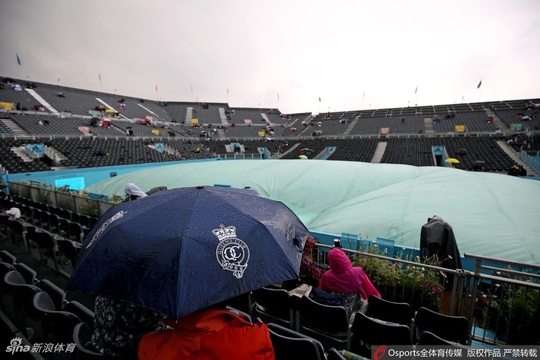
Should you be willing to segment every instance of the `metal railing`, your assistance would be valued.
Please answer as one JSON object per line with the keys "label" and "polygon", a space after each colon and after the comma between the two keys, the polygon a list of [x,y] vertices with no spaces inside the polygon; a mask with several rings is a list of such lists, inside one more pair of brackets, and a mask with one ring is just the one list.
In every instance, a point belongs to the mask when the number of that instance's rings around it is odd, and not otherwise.
{"label": "metal railing", "polygon": [[[390,258],[381,254],[343,249],[353,261],[355,266],[362,266],[383,298],[392,301],[410,303],[413,313],[420,307],[426,307],[447,315],[464,316],[469,320],[470,339],[486,344],[497,345],[540,345],[540,266],[469,254],[465,254],[466,258],[476,259],[476,271],[470,271],[461,269],[455,270],[421,262],[419,258],[412,259]],[[312,258],[323,268],[328,267],[327,254],[332,247],[318,243],[312,254]]]}
{"label": "metal railing", "polygon": [[92,199],[82,193],[71,191],[59,191],[50,186],[46,186],[41,183],[32,182],[28,183],[18,182],[8,182],[10,194],[30,199],[36,202],[46,203],[45,204],[94,217],[99,217],[105,213],[108,209],[115,205],[114,203],[98,199]]}

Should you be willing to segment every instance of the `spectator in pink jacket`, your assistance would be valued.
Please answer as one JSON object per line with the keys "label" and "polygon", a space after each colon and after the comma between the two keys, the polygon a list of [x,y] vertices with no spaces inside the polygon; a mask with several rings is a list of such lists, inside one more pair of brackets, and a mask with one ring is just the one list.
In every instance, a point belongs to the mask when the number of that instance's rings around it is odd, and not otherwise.
{"label": "spectator in pink jacket", "polygon": [[323,290],[330,292],[343,297],[353,312],[360,311],[370,295],[376,296],[380,298],[381,296],[370,280],[367,275],[361,267],[353,267],[352,262],[341,248],[335,247],[328,254],[328,260],[330,267],[321,277],[318,287]]}

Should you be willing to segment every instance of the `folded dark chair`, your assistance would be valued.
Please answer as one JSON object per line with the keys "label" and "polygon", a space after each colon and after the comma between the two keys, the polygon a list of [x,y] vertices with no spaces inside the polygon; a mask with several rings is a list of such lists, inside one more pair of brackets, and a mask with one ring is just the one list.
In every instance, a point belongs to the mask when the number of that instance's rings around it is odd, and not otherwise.
{"label": "folded dark chair", "polygon": [[264,323],[275,323],[287,327],[291,329],[295,329],[295,317],[288,291],[284,289],[280,289],[267,287],[263,287],[263,288],[255,290],[252,295],[254,301],[252,313],[254,318],[259,317]]}
{"label": "folded dark chair", "polygon": [[69,239],[65,239],[60,237],[56,239],[58,247],[59,257],[59,267],[60,271],[68,275],[71,275],[74,267],[79,255],[81,248],[81,243]]}
{"label": "folded dark chair", "polygon": [[403,302],[394,302],[371,295],[368,299],[368,305],[366,315],[370,317],[389,322],[410,326],[412,325],[412,321],[411,308],[410,304]]}
{"label": "folded dark chair", "polygon": [[416,313],[414,320],[414,334],[416,339],[419,339],[425,331],[429,331],[437,336],[450,341],[459,343],[463,345],[469,345],[470,343],[468,321],[466,317],[460,316],[453,316],[441,314],[421,306]]}
{"label": "folded dark chair", "polygon": [[24,263],[18,263],[14,264],[14,267],[22,276],[27,284],[35,284],[37,281],[37,272],[33,269]]}
{"label": "folded dark chair", "polygon": [[334,347],[339,350],[344,349],[349,349],[350,343],[349,343],[351,331],[349,320],[345,307],[321,304],[308,297],[302,296],[299,306],[299,331],[318,340],[323,344],[325,350]]}
{"label": "folded dark chair", "polygon": [[61,311],[55,310],[55,305],[52,299],[47,293],[42,291],[34,295],[33,302],[33,306],[35,310],[40,316],[43,330],[45,335],[45,339],[54,343],[72,343],[73,330],[77,324],[81,323],[81,320],[73,313],[66,311]]}
{"label": "folded dark chair", "polygon": [[6,263],[13,265],[16,263],[17,259],[15,256],[6,250],[1,250],[0,253],[0,261]]}
{"label": "folded dark chair", "polygon": [[42,291],[47,293],[51,299],[54,305],[54,310],[58,311],[62,310],[67,302],[66,299],[66,294],[64,290],[55,284],[51,281],[47,279],[40,279],[36,284]]}
{"label": "folded dark chair", "polygon": [[0,262],[0,279],[3,281],[0,281],[0,309],[5,313],[14,313],[15,310],[11,297],[6,290],[4,284],[3,280],[5,275],[9,272],[16,269],[10,264],[4,262]]}
{"label": "folded dark chair", "polygon": [[377,319],[371,318],[360,312],[355,314],[352,328],[351,351],[367,358],[371,358],[371,345],[408,345],[412,347],[412,335],[410,327],[401,324],[389,323]]}
{"label": "folded dark chair", "polygon": [[14,313],[8,315],[14,323],[17,328],[23,333],[28,340],[37,341],[43,339],[43,333],[39,314],[34,311],[33,304],[33,299],[35,294],[42,291],[37,286],[27,283],[25,278],[16,270],[8,272],[4,277],[3,282],[3,287],[11,298],[13,306]]}
{"label": "folded dark chair", "polygon": [[436,335],[429,331],[424,331],[420,337],[416,345],[444,346],[449,346],[463,348],[468,348],[469,346],[464,345],[444,339]]}
{"label": "folded dark chair", "polygon": [[322,344],[317,340],[288,328],[274,323],[269,323],[267,324],[274,349],[276,360],[300,359],[321,360],[326,359]]}
{"label": "folded dark chair", "polygon": [[346,358],[342,353],[342,352],[334,348],[330,348],[328,351],[326,359],[329,360],[346,360]]}
{"label": "folded dark chair", "polygon": [[90,341],[92,336],[93,330],[87,323],[81,322],[74,327],[72,337],[73,341],[76,345],[75,351],[77,354],[77,360],[120,360],[129,359],[129,357],[124,355],[105,355],[92,348]]}
{"label": "folded dark chair", "polygon": [[63,311],[69,312],[75,315],[83,322],[87,324],[92,327],[94,322],[94,316],[95,316],[94,312],[79,302],[74,300],[70,301],[64,306]]}

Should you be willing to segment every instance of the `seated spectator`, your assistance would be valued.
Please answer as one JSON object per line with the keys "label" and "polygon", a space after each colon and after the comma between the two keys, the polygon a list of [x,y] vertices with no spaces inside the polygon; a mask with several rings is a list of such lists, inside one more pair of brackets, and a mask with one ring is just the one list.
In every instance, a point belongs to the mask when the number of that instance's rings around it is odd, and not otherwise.
{"label": "seated spectator", "polygon": [[127,355],[131,357],[135,357],[141,338],[146,334],[153,331],[165,330],[166,326],[163,321],[164,316],[154,312],[123,301],[97,296],[95,302],[94,329],[91,340],[92,346],[99,352],[106,355]]}
{"label": "seated spectator", "polygon": [[21,217],[21,213],[20,209],[16,207],[13,207],[8,210],[4,212],[14,217],[15,218],[19,218]]}
{"label": "seated spectator", "polygon": [[58,92],[57,95],[58,97],[65,98],[65,96],[63,92]]}
{"label": "seated spectator", "polygon": [[302,283],[306,283],[313,286],[318,286],[319,281],[323,273],[323,272],[315,263],[311,258],[311,253],[316,243],[316,238],[310,235],[309,235],[306,241],[303,252],[300,270],[300,280]]}
{"label": "seated spectator", "polygon": [[361,267],[353,267],[352,262],[343,250],[338,247],[334,247],[328,254],[328,261],[331,268],[325,272],[320,279],[318,287],[323,290],[327,291],[344,298],[350,309],[354,312],[361,311],[370,295],[381,297],[379,293],[370,280],[367,275]]}
{"label": "seated spectator", "polygon": [[244,318],[226,309],[223,303],[188,315],[178,320],[168,318],[164,321],[171,329],[149,333],[143,337],[139,345],[138,360],[165,359],[210,359],[214,360],[225,359],[229,360],[258,359],[271,360],[276,359],[268,328],[264,323],[258,322],[253,324]]}
{"label": "seated spectator", "polygon": [[520,176],[520,167],[517,165],[513,165],[508,171],[508,175],[515,176]]}
{"label": "seated spectator", "polygon": [[128,183],[125,187],[125,192],[127,196],[128,196],[127,201],[133,201],[148,196],[145,192],[141,190],[138,186],[132,183]]}

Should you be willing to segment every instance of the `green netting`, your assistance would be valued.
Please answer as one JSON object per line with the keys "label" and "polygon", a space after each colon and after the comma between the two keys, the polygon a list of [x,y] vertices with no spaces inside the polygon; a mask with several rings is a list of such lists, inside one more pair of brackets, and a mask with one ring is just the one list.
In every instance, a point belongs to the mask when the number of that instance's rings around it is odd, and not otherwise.
{"label": "green netting", "polygon": [[439,215],[453,227],[461,253],[472,253],[531,263],[540,263],[540,182],[505,175],[465,171],[447,168],[316,160],[236,160],[224,161],[185,163],[140,171],[108,179],[88,187],[88,191],[110,195],[122,195],[126,183],[133,182],[146,191],[157,186],[177,187],[203,185],[226,184],[239,188],[250,187],[264,196],[284,202],[298,215],[310,230],[338,234],[345,233],[359,234],[361,238],[374,239],[378,237],[392,239],[398,244],[419,248],[420,230],[430,216]]}

